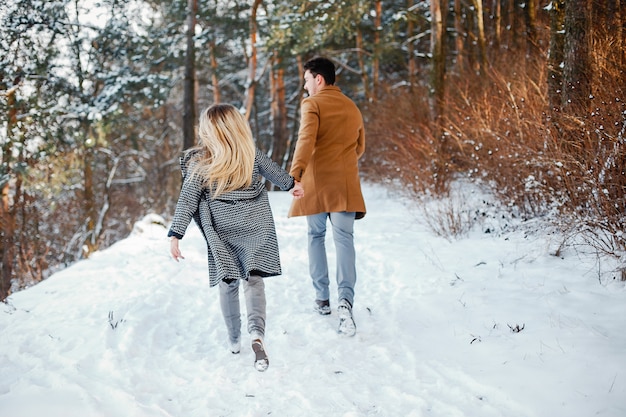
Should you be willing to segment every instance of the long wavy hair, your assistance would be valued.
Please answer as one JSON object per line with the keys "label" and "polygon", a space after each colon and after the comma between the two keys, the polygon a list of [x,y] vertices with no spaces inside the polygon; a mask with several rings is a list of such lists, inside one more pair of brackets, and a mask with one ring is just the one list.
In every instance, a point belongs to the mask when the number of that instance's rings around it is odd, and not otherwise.
{"label": "long wavy hair", "polygon": [[211,190],[211,197],[215,198],[226,192],[248,187],[252,182],[255,154],[256,150],[251,130],[248,122],[242,114],[233,106],[229,104],[216,104],[209,107],[202,112],[199,119],[198,132],[199,143],[197,147],[202,151],[191,168],[191,174],[201,178],[203,186]]}

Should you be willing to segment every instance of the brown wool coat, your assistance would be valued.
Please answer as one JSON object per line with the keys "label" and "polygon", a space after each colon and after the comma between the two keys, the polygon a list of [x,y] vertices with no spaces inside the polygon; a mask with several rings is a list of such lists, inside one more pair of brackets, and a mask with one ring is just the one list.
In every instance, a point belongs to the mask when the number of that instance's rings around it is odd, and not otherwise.
{"label": "brown wool coat", "polygon": [[365,139],[362,115],[357,106],[335,85],[325,87],[314,95],[303,100],[301,106],[301,118],[298,138],[291,167],[290,173],[296,180],[301,181],[304,189],[304,198],[293,200],[288,217],[318,214],[324,212],[356,212],[356,219],[362,218],[366,211],[359,178],[358,161],[365,151]]}

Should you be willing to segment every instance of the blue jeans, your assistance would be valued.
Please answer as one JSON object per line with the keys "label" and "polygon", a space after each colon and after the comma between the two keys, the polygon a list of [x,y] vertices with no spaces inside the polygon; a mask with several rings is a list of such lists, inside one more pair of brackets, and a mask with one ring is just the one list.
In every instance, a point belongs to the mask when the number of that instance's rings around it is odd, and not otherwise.
{"label": "blue jeans", "polygon": [[316,295],[316,300],[329,300],[329,275],[325,244],[325,240],[327,219],[330,218],[335,246],[337,263],[336,272],[336,279],[338,287],[338,300],[345,299],[353,306],[354,290],[356,279],[355,252],[354,246],[353,229],[355,217],[355,212],[334,212],[332,213],[321,213],[307,216],[308,234],[309,269]]}

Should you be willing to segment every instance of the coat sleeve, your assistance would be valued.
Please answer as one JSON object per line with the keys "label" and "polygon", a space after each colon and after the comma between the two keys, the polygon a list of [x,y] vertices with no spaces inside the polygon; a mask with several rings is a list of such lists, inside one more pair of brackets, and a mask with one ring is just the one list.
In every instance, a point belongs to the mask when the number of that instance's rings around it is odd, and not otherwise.
{"label": "coat sleeve", "polygon": [[197,176],[187,175],[184,179],[180,194],[177,203],[172,224],[168,233],[168,236],[174,236],[180,239],[182,239],[191,220],[198,209],[200,201],[202,196],[203,190],[200,180]]}
{"label": "coat sleeve", "polygon": [[290,190],[294,185],[294,178],[257,148],[255,158],[255,162],[259,169],[259,173],[268,180],[280,188],[284,191]]}
{"label": "coat sleeve", "polygon": [[301,118],[298,136],[291,167],[290,174],[298,181],[300,181],[308,165],[313,153],[316,143],[320,120],[319,108],[313,100],[309,99],[303,99],[301,106]]}

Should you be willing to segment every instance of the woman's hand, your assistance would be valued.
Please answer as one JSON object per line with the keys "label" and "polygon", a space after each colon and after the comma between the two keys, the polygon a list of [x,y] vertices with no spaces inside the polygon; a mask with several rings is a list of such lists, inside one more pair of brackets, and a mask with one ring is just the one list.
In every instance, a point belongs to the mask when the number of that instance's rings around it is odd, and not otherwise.
{"label": "woman's hand", "polygon": [[179,239],[178,239],[174,236],[173,235],[170,239],[170,252],[173,258],[178,262],[179,259],[184,259],[184,255],[183,257],[182,254],[179,249]]}
{"label": "woman's hand", "polygon": [[304,195],[304,190],[300,182],[298,181],[294,181],[294,186],[289,192],[292,194],[295,199],[299,199],[303,197]]}

